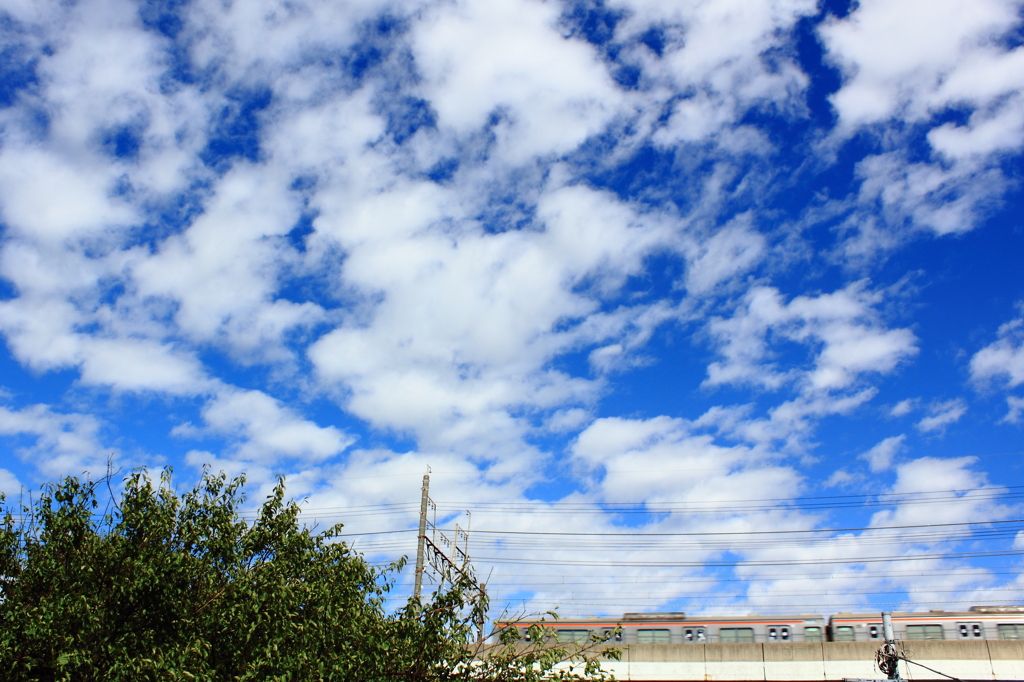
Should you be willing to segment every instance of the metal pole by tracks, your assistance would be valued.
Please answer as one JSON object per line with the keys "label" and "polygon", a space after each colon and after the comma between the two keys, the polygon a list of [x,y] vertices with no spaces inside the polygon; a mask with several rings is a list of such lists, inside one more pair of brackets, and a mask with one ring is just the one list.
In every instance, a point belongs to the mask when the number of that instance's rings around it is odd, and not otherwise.
{"label": "metal pole by tracks", "polygon": [[414,598],[418,600],[421,593],[423,573],[425,568],[425,539],[427,516],[429,481],[429,474],[424,474],[421,492],[421,501],[419,522],[417,544],[417,553],[414,583]]}

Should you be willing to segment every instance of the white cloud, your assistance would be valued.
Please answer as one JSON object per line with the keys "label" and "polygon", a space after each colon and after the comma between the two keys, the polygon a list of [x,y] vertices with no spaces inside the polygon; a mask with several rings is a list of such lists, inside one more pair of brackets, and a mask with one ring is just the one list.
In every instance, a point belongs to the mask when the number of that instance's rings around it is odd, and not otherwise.
{"label": "white cloud", "polygon": [[[614,529],[619,522],[593,505],[613,501],[700,504],[699,518],[671,512],[637,528],[678,530],[810,527],[822,520],[789,504],[807,482],[783,457],[810,453],[819,420],[856,411],[878,393],[872,384],[917,354],[918,338],[884,320],[885,295],[862,282],[793,297],[779,285],[793,247],[766,202],[778,196],[776,141],[739,117],[758,110],[803,122],[808,79],[791,60],[794,23],[818,10],[814,0],[678,3],[645,0],[607,4],[625,11],[614,30],[619,61],[641,68],[636,90],[618,87],[601,47],[563,33],[562,4],[539,1],[346,3],[194,0],[182,9],[181,53],[156,31],[143,30],[135,6],[121,0],[83,0],[77,4],[8,3],[49,53],[39,56],[39,82],[1,113],[0,208],[7,230],[0,248],[0,274],[15,291],[0,303],[0,328],[16,361],[36,371],[73,370],[79,386],[109,388],[120,401],[154,393],[180,405],[203,399],[200,423],[179,425],[174,434],[222,440],[223,448],[188,452],[185,463],[247,472],[263,488],[283,469],[316,516],[342,506],[414,500],[425,466],[434,466],[437,498],[527,505],[540,512],[560,509],[526,494],[560,453],[536,441],[582,430],[571,446],[572,461],[589,471],[565,500],[582,506],[558,517],[568,530]],[[942,234],[969,230],[1006,185],[991,156],[1021,146],[1020,54],[981,39],[999,30],[1000,4],[983,0],[980,10],[960,24],[894,44],[885,40],[908,5],[865,2],[821,31],[847,81],[834,100],[844,130],[874,126],[882,149],[857,167],[860,195],[831,206],[848,255],[901,244],[895,225],[908,220]],[[793,391],[782,398],[712,406],[698,419],[593,417],[624,371],[646,362],[645,348],[656,329],[679,322],[702,327],[717,354],[704,385]],[[102,424],[96,417],[34,405],[0,412],[0,431],[31,443],[19,453],[48,476],[103,464]],[[646,187],[635,203],[580,180],[607,172],[647,144],[671,160],[676,188]],[[297,398],[330,396],[376,433],[411,437],[411,452],[352,448],[351,434],[305,416]],[[943,165],[908,159],[890,117],[924,121],[950,103],[972,109],[962,125],[937,125],[926,136]],[[1020,383],[1011,369],[1020,345],[1012,330],[978,355],[976,378]],[[668,293],[625,286],[647,277],[652,254],[686,260],[679,288]],[[392,136],[394,103],[420,98],[431,121],[401,144]],[[527,530],[546,529],[551,517],[482,511],[478,522]],[[932,464],[898,471],[901,486],[914,474],[939,484],[972,482],[965,464],[951,474]],[[200,154],[216,139],[254,152],[209,165]],[[701,542],[684,550],[661,545],[662,555],[705,561],[723,550]],[[864,453],[873,471],[891,467],[899,436]],[[135,136],[135,154],[113,159],[107,137],[122,128]],[[965,404],[936,407],[918,428],[941,429]],[[664,32],[665,48],[659,55],[635,39],[653,26]],[[185,54],[194,82],[175,81],[171,54]],[[395,29],[382,38],[365,22],[386,9]],[[269,91],[267,107],[243,115],[246,94]],[[230,381],[240,367],[281,390]],[[779,498],[756,511],[737,509],[737,499],[765,497]],[[426,177],[440,160],[458,168],[440,183]],[[774,547],[779,557],[814,556],[813,549]],[[416,510],[386,520],[395,530],[412,523]],[[368,55],[365,74],[348,73],[343,66]],[[848,574],[830,584],[851,588],[868,584]],[[851,485],[854,476],[839,470],[825,484]],[[843,556],[846,539],[838,537],[823,556]],[[749,600],[775,600],[772,589],[753,588]],[[291,231],[302,218],[313,230],[299,241]],[[34,122],[37,110],[48,112],[46,133]],[[903,400],[891,414],[908,414],[915,403]],[[379,520],[359,518],[352,529],[367,529]],[[1023,409],[1009,397],[1010,421]],[[551,557],[579,557],[561,546]]]}
{"label": "white cloud", "polygon": [[1004,418],[1000,421],[1008,423],[1019,423],[1024,412],[1024,398],[1020,398],[1015,396],[1008,396],[1007,399],[1008,411]]}
{"label": "white cloud", "polygon": [[[878,512],[872,518],[873,526],[978,522],[1001,518],[1008,511],[993,499],[993,492],[998,492],[998,487],[987,484],[984,474],[968,468],[977,461],[972,457],[949,458],[945,459],[926,457],[905,462],[896,467],[897,479],[889,492],[899,495],[922,493],[936,494],[931,491],[956,491],[954,500],[945,499],[939,504],[906,504],[894,510]],[[954,529],[936,532],[955,533]]]}
{"label": "white cloud", "polygon": [[[661,58],[655,58],[644,48],[627,53],[627,60],[641,64],[654,96],[665,99],[670,116],[667,121],[653,120],[655,143],[667,146],[691,142],[702,144],[717,142],[730,151],[769,151],[772,147],[761,135],[745,136],[735,134],[739,116],[755,103],[771,101],[782,110],[801,108],[795,95],[805,87],[807,78],[795,65],[783,58],[770,64],[763,57],[779,35],[788,32],[801,17],[815,12],[815,3],[805,0],[764,3],[748,3],[741,8],[733,3],[668,4],[651,0],[622,3],[628,14],[617,30],[618,36],[637,35],[653,26],[662,27],[668,38]],[[656,120],[665,111],[661,106],[650,106]],[[673,99],[669,93],[684,92],[687,96]]]}
{"label": "white cloud", "polygon": [[560,5],[529,0],[471,0],[455,4],[441,3],[427,10],[413,30],[413,51],[424,80],[421,88],[436,110],[443,128],[451,127],[461,138],[486,128],[489,117],[496,114],[501,120],[491,128],[500,158],[514,165],[528,163],[536,156],[565,153],[579,145],[586,137],[598,133],[618,111],[622,95],[590,46],[582,40],[566,40],[556,31]]}
{"label": "white cloud", "polygon": [[999,327],[997,340],[979,351],[972,357],[970,366],[972,379],[977,382],[993,381],[999,379],[1003,380],[1009,389],[1024,384],[1024,318],[1017,318]]}
{"label": "white cloud", "polygon": [[81,343],[81,379],[85,384],[110,386],[119,391],[152,391],[174,395],[194,395],[210,389],[214,383],[207,378],[200,362],[192,354],[177,352],[169,345],[159,345],[151,341],[138,339],[102,339],[84,339]]}
{"label": "white cloud", "polygon": [[281,357],[287,353],[280,346],[283,335],[295,327],[314,323],[323,320],[322,309],[311,303],[299,304],[273,298],[278,284],[274,275],[284,264],[279,259],[288,258],[275,238],[288,232],[301,215],[298,197],[288,191],[284,180],[261,168],[240,164],[220,181],[217,194],[187,231],[164,242],[159,253],[142,260],[134,267],[133,273],[141,297],[166,297],[177,302],[175,320],[181,332],[197,341],[216,341],[222,338],[244,357],[252,355]]}
{"label": "white cloud", "polygon": [[688,255],[690,263],[686,273],[686,285],[688,290],[696,294],[704,293],[717,285],[749,270],[764,257],[766,247],[765,238],[760,234],[750,229],[750,215],[746,215],[734,220],[698,246],[694,246]]}
{"label": "white cloud", "polygon": [[899,402],[890,409],[889,414],[893,417],[901,417],[906,415],[913,411],[916,408],[919,401],[917,398],[908,398]]}
{"label": "white cloud", "polygon": [[862,475],[851,473],[843,469],[838,469],[823,482],[822,486],[826,488],[837,487],[847,487],[865,479]]}
{"label": "white cloud", "polygon": [[[864,159],[857,164],[857,175],[863,179],[858,198],[859,202],[866,207],[882,205],[882,215],[889,225],[900,226],[909,219],[911,225],[921,228],[929,228],[940,235],[962,233],[974,228],[1007,186],[1006,180],[997,169],[968,162],[947,167],[937,164],[909,163],[902,152],[889,152]],[[856,248],[869,252],[869,246],[857,244]]]}
{"label": "white cloud", "polygon": [[944,430],[946,426],[956,422],[967,412],[968,407],[962,399],[954,399],[935,404],[930,407],[930,415],[920,420],[916,426],[921,432],[927,433]]}
{"label": "white cloud", "polygon": [[547,421],[545,427],[554,432],[566,432],[575,430],[580,427],[591,419],[591,414],[586,410],[579,408],[572,408],[564,410],[560,410],[554,413]]}
{"label": "white cloud", "polygon": [[[917,0],[873,0],[859,3],[846,18],[829,20],[818,29],[829,56],[844,71],[844,86],[830,97],[840,119],[834,136],[843,139],[866,127],[877,135],[884,151],[859,161],[856,171],[863,182],[846,225],[850,236],[842,251],[846,258],[860,261],[904,242],[914,230],[929,229],[941,235],[973,230],[997,203],[1010,182],[999,167],[999,155],[1024,146],[1024,119],[1019,101],[1024,94],[1024,48],[1003,47],[999,39],[1021,22],[1016,3],[1009,0],[945,0],[924,4]],[[935,158],[909,159],[905,150],[919,126],[931,127],[926,136]],[[964,124],[930,121],[952,109],[970,114]]]}
{"label": "white cloud", "polygon": [[10,504],[20,493],[24,487],[15,474],[5,469],[0,469],[0,493],[6,496],[7,503]]}
{"label": "white cloud", "polygon": [[338,454],[354,442],[353,438],[335,427],[321,427],[303,418],[271,397],[260,391],[223,388],[201,410],[207,426],[204,430],[188,425],[177,426],[172,433],[187,437],[208,433],[225,435],[238,440],[231,453],[233,459],[269,463],[283,457],[300,458],[308,462],[318,462]]}
{"label": "white cloud", "polygon": [[[710,364],[705,385],[754,383],[770,389],[798,379],[809,390],[831,390],[848,388],[864,373],[887,373],[917,352],[916,337],[909,329],[884,329],[872,307],[881,301],[880,295],[868,290],[865,282],[856,282],[834,293],[817,296],[798,296],[786,304],[776,288],[754,287],[745,296],[742,306],[732,318],[714,318],[707,327],[725,360]],[[814,367],[798,373],[782,374],[772,360],[767,341],[769,331],[781,338],[820,348],[814,359]]]}
{"label": "white cloud", "polygon": [[[793,590],[793,579],[800,579],[805,570],[807,580],[814,580],[816,593],[843,595],[844,601],[864,599],[855,595],[873,591],[905,591],[908,603],[950,600],[949,594],[986,593],[983,585],[995,583],[995,578],[941,555],[955,553],[962,545],[962,526],[933,526],[937,524],[983,523],[1007,517],[1011,509],[995,501],[1002,489],[987,484],[984,475],[971,469],[974,457],[948,459],[923,458],[902,463],[896,467],[897,480],[883,498],[892,506],[873,514],[868,528],[861,531],[806,537],[800,542],[776,542],[765,548],[745,552],[745,559],[772,562],[801,561],[814,565],[830,561],[827,575],[813,569],[795,567],[778,581],[775,566],[763,567],[741,563],[736,570],[740,575],[759,580],[751,586],[746,597],[753,604],[788,604],[793,600],[785,594]],[[880,571],[890,557],[899,557],[899,572]],[[927,533],[901,530],[899,526],[929,526]],[[876,560],[866,566],[862,562],[870,559]]]}
{"label": "white cloud", "polygon": [[600,473],[594,492],[604,501],[672,501],[701,500],[707,504],[716,499],[741,499],[758,496],[756,490],[772,489],[780,498],[795,493],[800,484],[800,477],[789,467],[764,465],[763,454],[746,446],[725,447],[715,443],[713,437],[700,433],[687,421],[662,416],[646,420],[604,418],[596,420],[581,433],[572,447],[572,454],[581,465]]}
{"label": "white cloud", "polygon": [[898,454],[905,449],[904,443],[906,436],[902,435],[891,437],[885,439],[874,446],[869,450],[859,456],[859,458],[867,461],[872,472],[886,471],[891,468],[894,456]]}
{"label": "white cloud", "polygon": [[[831,97],[843,123],[850,126],[884,120],[896,115],[917,119],[952,102],[1003,94],[991,86],[995,78],[973,79],[967,75],[984,70],[982,65],[996,67],[1009,56],[994,47],[994,40],[1019,22],[1015,2],[1007,0],[939,0],[925,4],[917,0],[864,0],[846,18],[830,20],[819,30],[831,57],[840,65],[847,76],[846,83]],[[1008,81],[1000,78],[999,84],[1004,87]]]}
{"label": "white cloud", "polygon": [[33,440],[33,444],[16,449],[20,458],[29,462],[44,476],[51,479],[69,475],[80,475],[87,471],[95,476],[104,473],[108,456],[115,455],[111,449],[102,445],[99,439],[101,423],[91,415],[71,413],[65,414],[54,412],[48,406],[39,404],[16,410],[0,407],[0,435],[15,437],[27,437]]}
{"label": "white cloud", "polygon": [[[1016,318],[998,327],[997,340],[977,352],[971,359],[970,367],[972,380],[980,385],[1001,383],[1006,389],[1017,388],[1024,383],[1024,318]],[[1024,398],[1008,395],[1006,399],[1008,410],[1001,423],[1018,423],[1024,410]]]}
{"label": "white cloud", "polygon": [[764,448],[781,447],[783,451],[792,454],[805,453],[810,447],[809,439],[819,419],[832,415],[848,415],[876,396],[876,389],[868,388],[857,392],[815,393],[799,396],[770,408],[766,417],[747,417],[748,411],[742,408],[712,408],[694,423],[715,428],[724,436]]}
{"label": "white cloud", "polygon": [[309,355],[326,382],[342,381],[352,391],[346,407],[377,425],[414,431],[428,449],[480,439],[480,451],[520,438],[524,426],[507,412],[512,408],[550,409],[593,400],[601,383],[571,376],[544,367],[557,353],[603,342],[616,353],[609,363],[624,362],[625,351],[646,338],[672,312],[659,305],[626,307],[599,313],[600,299],[614,294],[630,273],[640,271],[643,256],[666,236],[661,221],[613,201],[607,194],[580,187],[557,188],[540,196],[538,218],[543,229],[489,233],[467,220],[455,231],[445,223],[434,224],[432,212],[394,214],[410,194],[413,200],[445,191],[405,185],[386,198],[377,196],[360,205],[371,211],[364,219],[387,228],[364,232],[362,219],[353,224],[336,217],[320,219],[350,245],[344,271],[347,281],[379,299],[363,315],[334,329],[312,345]]}

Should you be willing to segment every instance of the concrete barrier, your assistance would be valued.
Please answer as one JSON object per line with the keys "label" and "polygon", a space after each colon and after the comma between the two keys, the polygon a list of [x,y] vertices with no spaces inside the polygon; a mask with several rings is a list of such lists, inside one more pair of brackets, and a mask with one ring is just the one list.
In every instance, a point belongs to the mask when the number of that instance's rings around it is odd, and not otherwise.
{"label": "concrete barrier", "polygon": [[[602,661],[602,668],[614,674],[620,680],[631,682],[735,682],[756,680],[766,682],[828,682],[849,679],[884,679],[873,663],[880,643],[856,642],[828,642],[820,643],[629,645],[622,647],[622,661]],[[907,657],[940,673],[964,680],[1024,680],[1024,641],[984,641],[919,641],[902,643]],[[942,676],[920,667],[901,664],[900,671],[905,680],[947,680]]]}

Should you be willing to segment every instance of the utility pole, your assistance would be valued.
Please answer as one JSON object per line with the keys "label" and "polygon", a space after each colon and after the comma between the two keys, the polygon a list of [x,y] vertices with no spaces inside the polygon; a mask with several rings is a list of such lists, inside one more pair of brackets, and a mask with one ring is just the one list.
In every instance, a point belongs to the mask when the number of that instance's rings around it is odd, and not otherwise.
{"label": "utility pole", "polygon": [[877,661],[879,668],[882,672],[886,673],[889,680],[900,680],[898,668],[898,664],[900,656],[896,649],[892,620],[890,612],[882,612],[883,626],[883,633],[885,640],[882,650],[877,654]]}
{"label": "utility pole", "polygon": [[482,645],[485,638],[485,633],[484,629],[485,623],[485,613],[484,606],[486,599],[486,583],[479,584],[478,601],[478,607],[479,611],[476,624],[478,628],[478,637],[477,641],[478,645]]}
{"label": "utility pole", "polygon": [[424,475],[421,492],[421,501],[418,531],[417,554],[415,572],[414,591],[413,595],[415,599],[419,599],[421,593],[423,574],[425,567],[425,554],[427,514],[429,495],[429,473]]}

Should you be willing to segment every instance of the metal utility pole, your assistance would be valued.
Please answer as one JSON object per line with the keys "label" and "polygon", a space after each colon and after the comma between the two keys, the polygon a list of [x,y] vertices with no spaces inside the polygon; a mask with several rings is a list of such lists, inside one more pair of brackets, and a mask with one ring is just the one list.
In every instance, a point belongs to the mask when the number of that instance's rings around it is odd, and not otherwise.
{"label": "metal utility pole", "polygon": [[425,554],[426,532],[427,517],[429,494],[429,473],[424,475],[421,492],[421,501],[418,533],[417,554],[415,572],[414,592],[413,594],[414,598],[419,599],[421,593],[423,574],[425,567]]}
{"label": "metal utility pole", "polygon": [[486,583],[479,584],[478,603],[479,611],[476,624],[478,628],[478,637],[477,641],[478,645],[482,645],[485,638],[485,633],[484,629],[485,625],[485,618],[484,603],[486,599]]}
{"label": "metal utility pole", "polygon": [[879,668],[882,672],[886,673],[889,680],[900,680],[898,668],[898,664],[900,656],[896,649],[891,613],[887,612],[882,612],[883,626],[883,633],[885,640],[882,650],[878,653],[877,660]]}

